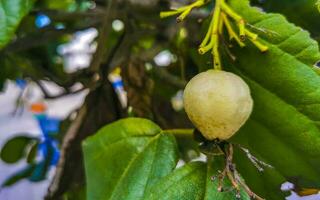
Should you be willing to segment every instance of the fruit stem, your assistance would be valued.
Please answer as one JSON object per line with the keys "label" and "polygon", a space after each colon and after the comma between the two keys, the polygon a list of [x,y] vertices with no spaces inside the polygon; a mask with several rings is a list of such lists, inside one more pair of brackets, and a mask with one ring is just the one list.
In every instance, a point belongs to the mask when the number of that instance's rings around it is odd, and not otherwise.
{"label": "fruit stem", "polygon": [[216,3],[213,16],[213,23],[212,34],[213,46],[212,53],[213,57],[214,69],[221,70],[221,63],[219,51],[218,49],[219,45],[219,37],[218,32],[221,14],[221,2],[224,0],[216,0]]}
{"label": "fruit stem", "polygon": [[206,46],[210,38],[212,31],[214,19],[212,16],[209,26],[209,27],[204,39],[203,40],[200,45],[200,48]]}
{"label": "fruit stem", "polygon": [[165,130],[162,132],[166,134],[181,135],[189,135],[193,137],[193,135],[194,129],[167,129],[169,130]]}
{"label": "fruit stem", "polygon": [[[247,24],[244,19],[231,8],[226,2],[226,0],[215,0],[215,6],[210,22],[208,30],[203,40],[199,46],[198,50],[199,54],[204,54],[211,50],[211,52],[213,59],[213,68],[217,70],[222,70],[220,55],[219,50],[219,35],[223,35],[224,24],[229,35],[230,40],[234,39],[240,47],[244,47],[246,45],[243,41],[247,38],[262,52],[268,51],[268,47],[257,40],[258,36],[257,34],[253,33],[245,27]],[[177,18],[177,22],[181,22],[187,17],[194,8],[199,8],[211,0],[196,0],[196,1],[186,6],[181,7],[173,11],[160,12],[160,18],[181,14]],[[237,25],[238,29],[238,33],[235,32],[233,27],[230,22],[229,17],[235,21]]]}
{"label": "fruit stem", "polygon": [[185,6],[179,8],[173,11],[168,11],[160,12],[160,18],[170,17],[171,16],[175,15],[180,14],[177,18],[177,22],[179,22],[183,21],[186,17],[188,15],[189,15],[192,10],[192,9],[200,7],[207,3],[207,0],[196,0],[195,2]]}
{"label": "fruit stem", "polygon": [[245,45],[240,39],[233,29],[228,18],[227,17],[225,13],[222,13],[222,18],[228,32],[229,36],[229,40],[235,39],[237,43],[238,43],[240,47],[244,47]]}
{"label": "fruit stem", "polygon": [[254,40],[256,40],[258,37],[258,35],[253,33],[247,29],[245,27],[245,31],[244,29],[246,35],[250,38]]}
{"label": "fruit stem", "polygon": [[245,22],[243,18],[234,11],[226,4],[224,0],[222,0],[221,4],[221,8],[225,13],[236,21],[238,25],[239,31],[239,36],[241,41],[244,41],[245,39]]}
{"label": "fruit stem", "polygon": [[268,49],[268,47],[260,42],[251,38],[248,39],[262,52],[266,52]]}

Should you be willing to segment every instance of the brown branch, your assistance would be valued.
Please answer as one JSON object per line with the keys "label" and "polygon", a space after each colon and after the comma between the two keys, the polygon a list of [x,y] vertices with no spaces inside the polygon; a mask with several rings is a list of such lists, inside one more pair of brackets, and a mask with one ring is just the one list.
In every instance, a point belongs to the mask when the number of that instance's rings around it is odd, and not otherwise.
{"label": "brown branch", "polygon": [[233,145],[229,143],[227,147],[228,147],[225,151],[225,170],[230,181],[232,185],[233,189],[235,189],[237,192],[236,196],[237,198],[241,198],[240,193],[240,186],[242,187],[250,198],[258,200],[265,200],[253,192],[252,191],[246,184],[242,179],[235,166],[233,162]]}
{"label": "brown branch", "polygon": [[50,197],[54,196],[55,192],[59,189],[60,183],[64,170],[66,159],[66,153],[68,152],[70,145],[75,138],[80,129],[83,122],[87,113],[87,106],[83,105],[80,109],[75,120],[74,120],[72,124],[67,131],[62,144],[60,157],[56,170],[55,175],[48,189],[48,193],[47,196]]}
{"label": "brown branch", "polygon": [[12,42],[3,49],[2,52],[6,53],[7,52],[18,52],[26,50],[32,48],[47,44],[50,41],[56,40],[62,36],[67,34],[71,34],[77,31],[83,30],[88,28],[97,26],[100,22],[99,20],[95,20],[90,23],[74,28],[58,29],[49,28],[40,30],[36,33],[32,33],[25,36],[17,39]]}
{"label": "brown branch", "polygon": [[[64,192],[72,190],[75,187],[84,187],[85,181],[84,164],[81,145],[83,140],[94,133],[103,126],[117,119],[122,116],[122,110],[115,93],[110,82],[106,82],[97,88],[91,89],[89,94],[87,96],[84,104],[78,113],[77,118],[73,121],[71,126],[67,131],[63,139],[61,153],[56,173],[50,186],[49,185],[48,193],[45,199],[50,200],[55,200],[62,199]],[[109,112],[102,112],[107,111]]]}
{"label": "brown branch", "polygon": [[47,89],[42,85],[40,81],[36,80],[33,81],[39,86],[39,87],[43,94],[45,99],[55,99],[63,97],[69,95],[76,94],[85,90],[87,88],[83,87],[81,88],[73,91],[67,90],[66,90],[63,92],[59,94],[55,95],[51,95]]}
{"label": "brown branch", "polygon": [[106,46],[109,34],[110,34],[111,28],[111,12],[112,8],[114,5],[114,0],[110,0],[108,5],[106,9],[106,13],[103,19],[103,23],[101,28],[99,32],[99,35],[97,41],[98,44],[96,52],[94,53],[88,70],[94,73],[97,73],[99,70],[100,66],[102,62],[105,57],[107,50]]}
{"label": "brown branch", "polygon": [[178,77],[171,74],[165,69],[160,68],[158,67],[154,67],[153,71],[156,76],[161,80],[162,80],[167,83],[171,85],[180,89],[184,89],[187,83],[186,81],[181,79]]}
{"label": "brown branch", "polygon": [[105,65],[106,66],[101,69],[102,77],[103,79],[107,78],[108,74],[108,69],[110,69],[112,62],[114,59],[117,53],[122,51],[119,51],[124,44],[125,43],[126,33],[126,27],[125,29],[118,39],[116,43],[111,49],[108,55]]}
{"label": "brown branch", "polygon": [[[86,99],[85,104],[82,109],[84,109],[83,114],[81,114],[81,109],[77,118],[69,129],[63,140],[61,155],[55,176],[48,190],[48,193],[45,199],[59,199],[64,192],[72,187],[72,183],[76,182],[81,185],[84,180],[84,172],[81,146],[81,142],[88,136],[95,133],[101,126],[118,118],[120,106],[118,103],[110,82],[106,81],[101,83],[100,78],[93,80],[90,87],[89,94]],[[104,61],[107,48],[106,44],[111,28],[111,16],[110,12],[115,1],[111,0],[108,4],[102,26],[99,32],[98,43],[97,49],[93,56],[92,61],[86,72],[98,77],[101,69],[101,63]],[[108,113],[101,112],[101,110],[108,110]],[[78,167],[76,174],[74,167]],[[69,178],[65,176],[70,176]]]}
{"label": "brown branch", "polygon": [[83,12],[85,11],[66,12],[67,11],[49,9],[43,10],[36,9],[31,12],[31,14],[42,13],[50,17],[50,19],[54,21],[67,22],[81,20],[88,18],[103,18],[104,14],[104,10],[101,8],[96,8]]}

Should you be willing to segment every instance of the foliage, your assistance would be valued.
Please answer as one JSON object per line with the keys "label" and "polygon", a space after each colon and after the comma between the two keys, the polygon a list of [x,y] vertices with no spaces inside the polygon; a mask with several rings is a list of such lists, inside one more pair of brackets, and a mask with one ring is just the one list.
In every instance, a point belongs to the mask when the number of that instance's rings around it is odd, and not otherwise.
{"label": "foliage", "polygon": [[30,10],[31,9],[34,2],[34,0],[14,0],[10,1],[4,1],[1,3],[0,10],[1,8],[0,17],[1,21],[0,22],[0,48],[3,48],[11,39],[14,35],[14,33],[22,19]]}
{"label": "foliage", "polygon": [[[178,155],[177,146],[173,135],[161,130],[157,125],[145,119],[133,118],[126,118],[128,119],[118,121],[103,128],[95,135],[87,139],[83,145],[88,185],[88,199],[200,199],[230,199],[235,195],[229,192],[225,195],[216,190],[217,184],[210,181],[211,177],[217,174],[217,171],[222,169],[223,160],[219,158],[213,163],[209,161],[207,164],[199,162],[192,162],[181,168],[175,170],[178,159]],[[243,194],[243,199],[249,199],[245,194]],[[105,177],[100,175],[105,173]]]}
{"label": "foliage", "polygon": [[314,19],[319,18],[319,1],[315,0],[306,1],[294,0],[285,0],[281,2],[281,4],[277,3],[280,1],[273,0],[263,1],[253,0],[252,2],[257,5],[262,7],[268,12],[277,12],[283,14],[290,21],[303,28],[308,30],[315,39],[319,41],[319,21]]}
{"label": "foliage", "polygon": [[[269,44],[269,50],[266,55],[262,55],[250,48],[234,51],[238,59],[232,70],[242,75],[250,85],[255,104],[252,118],[236,137],[240,141],[252,151],[254,155],[259,156],[275,168],[260,181],[261,186],[258,186],[257,178],[261,175],[254,173],[246,173],[249,177],[243,173],[244,178],[248,181],[252,182],[253,189],[257,187],[256,191],[263,189],[265,194],[259,193],[268,199],[268,196],[273,194],[275,190],[284,179],[282,177],[299,185],[302,180],[304,187],[311,185],[315,187],[319,187],[317,177],[319,174],[317,157],[319,152],[319,144],[318,103],[319,99],[318,86],[319,78],[318,74],[313,71],[313,65],[319,60],[320,56],[317,43],[309,38],[308,33],[286,22],[282,16],[275,14],[262,14],[258,11],[254,9],[248,9],[247,5],[243,5],[231,1],[233,7],[241,13],[252,25],[265,30],[272,30],[276,35],[260,34],[263,40]],[[243,167],[242,172],[246,171],[248,167]],[[245,163],[240,160],[238,165]],[[291,158],[284,161],[284,157]],[[271,143],[273,148],[269,147]]]}

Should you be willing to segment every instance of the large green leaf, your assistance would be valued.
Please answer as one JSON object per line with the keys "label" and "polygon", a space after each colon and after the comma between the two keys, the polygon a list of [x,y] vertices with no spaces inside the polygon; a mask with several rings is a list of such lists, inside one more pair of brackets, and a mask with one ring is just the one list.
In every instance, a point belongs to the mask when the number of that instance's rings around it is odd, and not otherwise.
{"label": "large green leaf", "polygon": [[320,133],[319,129],[320,121],[320,78],[313,68],[314,63],[320,60],[320,56],[317,43],[309,37],[309,33],[288,22],[281,14],[266,14],[257,9],[249,6],[249,0],[229,0],[230,5],[251,24],[261,29],[275,32],[275,34],[266,34],[259,32],[262,42],[269,46],[269,51],[263,55],[256,48],[248,43],[246,48],[236,48],[232,50],[238,60],[234,63],[225,63],[226,70],[230,70],[242,76],[250,86],[254,102],[254,110],[251,118],[233,139],[235,141],[250,149],[252,153],[260,159],[272,165],[274,169],[268,169],[263,173],[259,173],[241,152],[236,153],[237,164],[243,176],[250,186],[262,196],[268,199],[279,199],[281,195],[280,184],[286,180],[302,183],[304,187],[311,186],[315,187],[320,186],[319,178],[320,174]]}
{"label": "large green leaf", "polygon": [[[218,180],[211,181],[212,176],[218,176],[218,171],[223,169],[224,165],[224,158],[219,156],[214,158],[213,162],[211,161],[206,163],[198,162],[193,162],[189,163],[182,167],[175,170],[170,174],[162,179],[156,184],[152,187],[150,191],[145,194],[144,200],[194,200],[198,199],[209,200],[225,200],[236,199],[236,195],[234,191],[228,192],[217,192],[218,184]],[[242,189],[240,194],[242,200],[248,200],[250,199],[246,193]],[[230,183],[225,178],[224,183],[224,189],[230,189]]]}
{"label": "large green leaf", "polygon": [[172,171],[175,167],[178,159],[177,152],[177,147],[173,136],[161,133],[161,129],[156,125],[150,121],[144,119],[132,118],[118,121],[103,128],[95,135],[87,139],[83,145],[87,182],[87,195],[88,199],[113,199],[118,200],[133,199],[131,200],[141,199],[145,191],[148,191],[155,182]]}
{"label": "large green leaf", "polygon": [[[106,199],[137,200],[141,199],[150,200],[158,200],[162,199],[173,200],[194,200],[198,199],[213,200],[225,200],[234,199],[236,195],[234,191],[228,192],[217,192],[218,180],[211,181],[211,176],[217,176],[224,168],[224,161],[223,157],[217,157],[212,161],[206,163],[198,162],[190,163],[175,170],[178,158],[177,146],[174,136],[168,131],[163,131],[155,124],[145,119],[133,118],[128,118],[108,125],[100,130],[97,134],[85,140],[83,145],[87,182],[87,199]],[[226,179],[223,185],[225,189],[230,189],[230,183]],[[249,199],[247,194],[241,190],[241,196],[243,200]]]}
{"label": "large green leaf", "polygon": [[0,1],[0,49],[2,48],[10,41],[13,36],[15,31],[23,17],[27,14],[32,7],[34,0],[6,0],[4,1]]}

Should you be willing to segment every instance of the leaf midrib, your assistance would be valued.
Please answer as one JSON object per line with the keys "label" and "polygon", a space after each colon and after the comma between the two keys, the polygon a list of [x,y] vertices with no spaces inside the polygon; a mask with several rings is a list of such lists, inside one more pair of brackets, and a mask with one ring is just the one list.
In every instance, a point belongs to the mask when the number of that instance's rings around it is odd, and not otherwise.
{"label": "leaf midrib", "polygon": [[156,135],[150,139],[150,141],[146,144],[142,150],[133,157],[125,168],[124,171],[120,177],[118,178],[116,183],[115,184],[115,185],[111,191],[111,196],[107,199],[111,199],[115,198],[112,196],[116,193],[114,193],[119,186],[119,185],[125,177],[127,174],[130,168],[136,160],[140,155],[140,154],[144,152],[144,150],[148,148],[153,142],[157,141],[158,137],[162,136],[160,132],[158,135]]}
{"label": "leaf midrib", "polygon": [[[124,137],[111,143],[106,144],[101,140],[98,141],[101,142],[102,147],[105,149],[107,149],[122,142],[126,140],[129,140],[133,138],[141,138],[146,137],[144,138],[154,137],[154,135],[131,135],[133,136],[125,137]],[[104,154],[104,153],[105,152],[101,151],[97,154],[91,159],[89,160],[92,162],[99,158],[100,156]]]}

